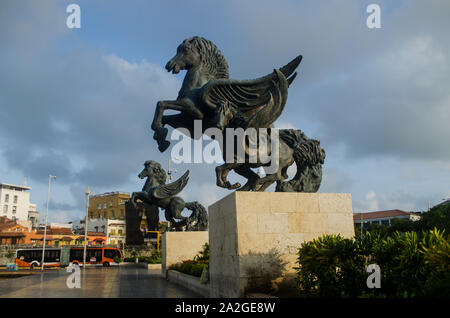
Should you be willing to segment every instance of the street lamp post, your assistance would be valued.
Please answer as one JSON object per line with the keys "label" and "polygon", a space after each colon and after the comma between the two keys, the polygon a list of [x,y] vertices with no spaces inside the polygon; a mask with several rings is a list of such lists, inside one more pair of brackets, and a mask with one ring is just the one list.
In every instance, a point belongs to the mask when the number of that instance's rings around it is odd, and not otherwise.
{"label": "street lamp post", "polygon": [[47,224],[48,220],[48,211],[50,195],[50,191],[51,179],[56,179],[56,176],[49,174],[48,187],[48,194],[46,206],[46,214],[44,228],[43,248],[42,253],[41,265],[41,269],[44,270],[45,251],[46,241]]}
{"label": "street lamp post", "polygon": [[[168,169],[167,173],[169,178],[169,183],[173,180],[172,174],[177,172],[177,170],[176,169],[172,169],[171,166],[171,161],[173,160],[169,159],[168,160]],[[173,158],[176,160],[177,160],[181,159],[178,157]]]}
{"label": "street lamp post", "polygon": [[88,187],[85,192],[86,198],[86,210],[85,225],[84,244],[83,263],[83,269],[85,269],[86,263],[86,255],[87,237],[88,218],[89,199],[90,190],[89,187]]}

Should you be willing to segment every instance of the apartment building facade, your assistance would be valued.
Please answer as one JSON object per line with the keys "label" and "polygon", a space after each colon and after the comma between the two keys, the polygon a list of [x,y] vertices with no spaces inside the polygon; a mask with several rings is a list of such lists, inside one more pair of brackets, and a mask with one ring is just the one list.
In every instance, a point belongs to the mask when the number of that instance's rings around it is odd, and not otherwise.
{"label": "apartment building facade", "polygon": [[30,209],[30,193],[31,187],[11,184],[5,183],[0,183],[0,216],[6,217],[10,219],[15,220],[28,221],[28,217]]}
{"label": "apartment building facade", "polygon": [[130,199],[130,194],[125,192],[110,192],[102,194],[89,196],[89,204],[88,211],[89,219],[100,219],[121,220],[125,220],[125,202]]}

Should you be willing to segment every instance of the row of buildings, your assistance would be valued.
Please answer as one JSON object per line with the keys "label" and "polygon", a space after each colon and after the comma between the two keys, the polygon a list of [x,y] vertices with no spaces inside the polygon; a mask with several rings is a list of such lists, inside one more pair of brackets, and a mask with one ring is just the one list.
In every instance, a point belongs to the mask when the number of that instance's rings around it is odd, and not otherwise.
{"label": "row of buildings", "polygon": [[[45,225],[40,222],[40,214],[36,209],[36,205],[30,202],[30,187],[26,185],[17,185],[5,183],[0,183],[0,206],[1,210],[0,217],[0,244],[25,244],[42,245],[44,234]],[[89,197],[87,236],[87,241],[92,245],[97,244],[120,245],[126,241],[126,211],[125,204],[130,198],[130,194],[123,192],[110,192]],[[84,244],[85,223],[85,219],[60,224],[52,223],[47,226],[46,239],[49,245]],[[139,228],[144,232],[147,232],[147,224],[144,216]]]}
{"label": "row of buildings", "polygon": [[[30,193],[31,187],[4,183],[0,183],[0,205],[2,213],[0,215],[0,244],[25,244],[42,245],[45,226],[40,223],[40,214],[36,209],[36,205],[30,202]],[[91,245],[99,244],[120,245],[126,241],[126,203],[130,198],[130,194],[125,192],[110,192],[102,194],[89,196],[87,231],[87,241]],[[84,244],[85,219],[62,224],[51,223],[47,228],[46,239],[50,245]],[[397,210],[355,213],[353,218],[355,226],[366,226],[370,224],[378,224],[391,225],[392,219],[407,219],[415,221],[421,218],[420,213]],[[142,216],[139,227],[142,233],[147,233],[148,227],[145,214],[141,212]],[[168,222],[159,222],[163,227]],[[447,201],[440,204],[448,204]]]}
{"label": "row of buildings", "polygon": [[[42,245],[43,243],[45,225],[40,222],[40,214],[36,209],[36,205],[30,202],[30,193],[31,187],[4,183],[0,183],[0,206],[4,212],[0,214],[0,245],[23,244]],[[90,196],[87,214],[87,242],[91,245],[105,244],[110,245],[121,245],[126,242],[127,235],[126,226],[126,203],[130,198],[130,194],[125,192],[109,192]],[[84,239],[86,219],[82,219],[66,223],[51,223],[47,225],[46,238],[47,243],[52,246],[84,244]],[[154,228],[149,229],[145,213],[140,213],[137,225],[144,237],[148,230],[157,230],[166,226],[168,222],[161,222]]]}
{"label": "row of buildings", "polygon": [[[70,224],[51,224],[47,226],[46,232],[44,236],[45,228],[44,226],[34,229],[29,226],[26,226],[18,220],[13,220],[3,216],[0,216],[0,245],[25,245],[42,246],[45,235],[46,245],[54,246],[69,245],[84,245],[84,235],[78,234],[73,231]],[[103,245],[107,243],[107,238],[104,232],[88,232],[86,241],[90,245]]]}

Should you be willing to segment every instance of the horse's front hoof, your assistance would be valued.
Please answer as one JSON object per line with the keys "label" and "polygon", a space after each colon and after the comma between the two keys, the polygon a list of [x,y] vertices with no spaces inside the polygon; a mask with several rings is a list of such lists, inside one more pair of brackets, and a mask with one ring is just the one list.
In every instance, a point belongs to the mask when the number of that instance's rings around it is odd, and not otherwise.
{"label": "horse's front hoof", "polygon": [[170,142],[165,140],[159,143],[158,144],[158,148],[160,152],[164,152],[170,145]]}
{"label": "horse's front hoof", "polygon": [[157,127],[153,136],[153,139],[158,140],[156,141],[161,142],[165,140],[168,134],[168,129],[163,127]]}

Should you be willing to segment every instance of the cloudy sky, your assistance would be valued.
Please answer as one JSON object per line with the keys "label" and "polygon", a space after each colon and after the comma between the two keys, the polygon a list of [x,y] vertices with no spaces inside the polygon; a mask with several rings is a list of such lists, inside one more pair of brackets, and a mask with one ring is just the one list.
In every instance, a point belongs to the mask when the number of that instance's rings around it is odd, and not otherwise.
{"label": "cloudy sky", "polygon": [[[156,102],[160,100],[175,99],[185,73],[174,75],[165,71],[164,65],[175,53],[177,45],[186,38],[195,35],[203,36],[216,44],[228,60],[231,78],[249,79],[265,75],[286,63],[299,54],[303,55],[298,77],[290,88],[288,101],[284,112],[277,122],[278,126],[299,128],[312,138],[319,139],[327,154],[320,192],[352,193],[354,212],[393,209],[420,212],[450,196],[450,42],[447,35],[450,30],[450,1],[440,1],[296,1],[292,0],[180,1],[47,0],[43,1],[1,0],[0,8],[0,182],[23,184],[25,179],[31,188],[31,200],[45,213],[48,173],[58,176],[52,184],[49,220],[57,222],[70,221],[84,216],[84,191],[89,186],[96,194],[112,191],[139,192],[144,182],[137,177],[145,160],[153,159],[166,165],[171,152],[159,153],[150,128]],[[198,200],[207,206],[230,192],[215,186],[215,164],[175,164],[179,177],[188,168],[192,176],[182,195],[186,201]],[[372,2],[381,6],[381,29],[370,29],[366,27],[367,7]],[[81,29],[68,29],[66,8],[72,2],[81,7]],[[231,181],[242,180],[230,174]]]}

